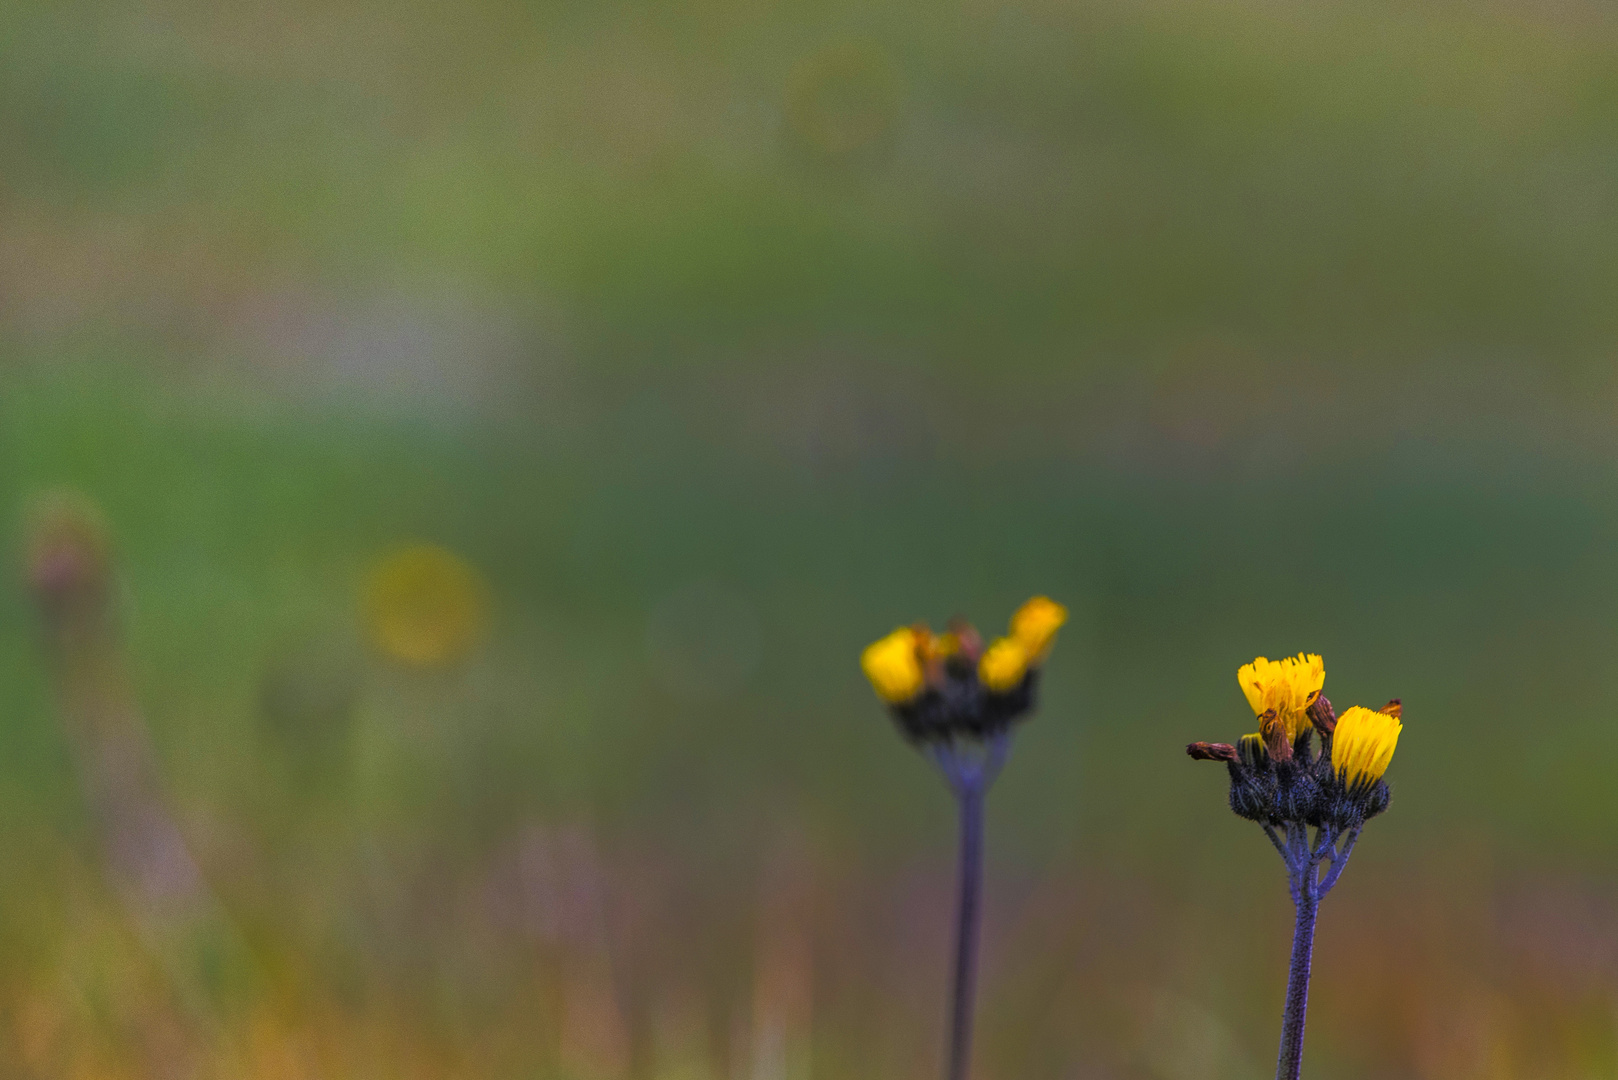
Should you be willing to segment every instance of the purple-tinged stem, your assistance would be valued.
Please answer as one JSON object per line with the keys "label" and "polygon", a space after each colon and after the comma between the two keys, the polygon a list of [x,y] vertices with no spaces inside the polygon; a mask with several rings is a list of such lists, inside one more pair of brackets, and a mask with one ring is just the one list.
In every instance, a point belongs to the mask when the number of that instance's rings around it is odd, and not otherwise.
{"label": "purple-tinged stem", "polygon": [[[1287,843],[1281,844],[1271,828],[1265,827],[1287,862],[1290,885],[1296,912],[1296,923],[1283,1018],[1276,1080],[1300,1080],[1301,1066],[1313,943],[1320,901],[1336,883],[1348,859],[1358,835],[1358,828],[1341,835],[1341,849],[1337,847],[1339,835],[1334,828],[1317,832],[1314,845],[1307,844],[1302,824],[1292,824],[1288,830]],[[1320,874],[1320,865],[1328,858],[1332,864],[1323,878]]]}
{"label": "purple-tinged stem", "polygon": [[981,907],[984,816],[983,805],[987,784],[980,781],[960,784],[957,789],[960,817],[959,886],[947,1073],[947,1080],[966,1080],[970,1062]]}
{"label": "purple-tinged stem", "polygon": [[[1299,899],[1296,908],[1297,917],[1283,1018],[1277,1074],[1277,1080],[1297,1080],[1300,1076],[1313,945],[1319,901],[1309,880],[1305,880],[1296,892]],[[1313,865],[1307,877],[1313,877]]]}
{"label": "purple-tinged stem", "polygon": [[1010,752],[1010,732],[1000,730],[981,745],[962,747],[953,743],[933,744],[927,750],[947,781],[958,802],[960,826],[959,876],[954,969],[952,982],[946,1080],[966,1080],[969,1070],[976,985],[978,946],[980,936],[984,833],[984,801],[988,790]]}
{"label": "purple-tinged stem", "polygon": [[1331,849],[1331,865],[1317,889],[1317,895],[1322,898],[1335,885],[1345,866],[1359,834],[1358,828],[1347,831],[1340,849]]}

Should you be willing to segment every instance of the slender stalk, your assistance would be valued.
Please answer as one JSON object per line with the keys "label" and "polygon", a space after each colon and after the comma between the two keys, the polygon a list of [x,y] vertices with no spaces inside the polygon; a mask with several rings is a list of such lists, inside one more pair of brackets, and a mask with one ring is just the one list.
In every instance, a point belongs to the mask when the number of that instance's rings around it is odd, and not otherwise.
{"label": "slender stalk", "polygon": [[959,888],[947,1071],[947,1080],[967,1080],[970,1059],[977,964],[983,866],[984,797],[988,778],[980,774],[956,787],[960,816]]}
{"label": "slender stalk", "polygon": [[1311,862],[1294,887],[1297,917],[1283,1018],[1277,1073],[1277,1080],[1298,1080],[1300,1075],[1313,944],[1319,901],[1313,881],[1317,864]]}

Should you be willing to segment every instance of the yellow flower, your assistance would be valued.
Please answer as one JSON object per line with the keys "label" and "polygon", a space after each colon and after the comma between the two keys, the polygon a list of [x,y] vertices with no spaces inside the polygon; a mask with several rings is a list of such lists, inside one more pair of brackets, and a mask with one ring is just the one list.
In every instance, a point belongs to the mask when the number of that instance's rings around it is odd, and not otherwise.
{"label": "yellow flower", "polygon": [[1332,744],[1332,758],[1334,770],[1345,787],[1352,789],[1373,784],[1383,776],[1393,756],[1402,726],[1399,717],[1386,712],[1377,712],[1355,705],[1339,716]]}
{"label": "yellow flower", "polygon": [[457,660],[470,651],[484,635],[488,617],[487,589],[476,569],[452,552],[432,544],[416,544],[399,550],[378,563],[367,582],[364,603],[367,626],[376,645],[392,658],[413,666],[438,666]]}
{"label": "yellow flower", "polygon": [[1319,695],[1324,685],[1324,669],[1322,657],[1315,654],[1301,654],[1274,662],[1261,657],[1239,668],[1238,679],[1245,696],[1258,717],[1273,709],[1284,726],[1289,740],[1295,739],[1309,723],[1305,712]]}
{"label": "yellow flower", "polygon": [[1053,645],[1056,633],[1068,618],[1068,611],[1064,606],[1043,596],[1036,596],[1023,604],[1012,617],[1010,624],[1011,635],[1022,645],[1031,661],[1036,664],[1044,661]]}
{"label": "yellow flower", "polygon": [[1006,693],[1016,688],[1023,681],[1032,660],[1026,646],[1016,638],[997,638],[985,651],[979,662],[979,682],[992,693]]}
{"label": "yellow flower", "polygon": [[922,643],[916,631],[908,627],[902,627],[866,647],[861,656],[861,665],[878,696],[886,702],[897,705],[907,703],[917,696],[924,684],[924,674],[918,655],[918,648]]}

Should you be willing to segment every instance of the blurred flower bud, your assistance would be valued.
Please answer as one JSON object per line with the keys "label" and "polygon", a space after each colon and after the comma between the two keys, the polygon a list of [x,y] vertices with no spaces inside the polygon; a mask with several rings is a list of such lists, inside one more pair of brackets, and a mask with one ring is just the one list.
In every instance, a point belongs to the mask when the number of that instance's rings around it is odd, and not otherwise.
{"label": "blurred flower bud", "polygon": [[30,509],[26,533],[25,576],[46,624],[47,633],[82,641],[106,629],[112,588],[111,545],[106,527],[98,510],[88,499],[74,492],[58,492],[43,497]]}
{"label": "blurred flower bud", "polygon": [[915,628],[902,627],[866,647],[861,656],[862,668],[876,693],[884,701],[893,705],[904,704],[914,699],[925,685],[922,664],[918,655],[920,642]]}
{"label": "blurred flower bud", "polygon": [[986,689],[993,693],[1002,694],[1016,689],[1022,682],[1028,671],[1031,658],[1025,646],[1016,638],[1001,638],[994,641],[983,654],[978,667],[979,680]]}
{"label": "blurred flower bud", "polygon": [[1010,622],[1011,635],[1022,644],[1032,663],[1042,663],[1052,647],[1057,632],[1067,620],[1068,614],[1066,607],[1044,596],[1036,596],[1025,602],[1013,616]]}

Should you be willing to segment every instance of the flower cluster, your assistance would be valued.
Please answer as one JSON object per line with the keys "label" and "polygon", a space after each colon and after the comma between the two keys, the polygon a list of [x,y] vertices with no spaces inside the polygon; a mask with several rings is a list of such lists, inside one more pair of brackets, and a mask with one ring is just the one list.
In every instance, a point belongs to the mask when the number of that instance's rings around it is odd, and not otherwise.
{"label": "flower cluster", "polygon": [[[1286,866],[1296,916],[1276,1080],[1299,1080],[1315,928],[1320,903],[1338,882],[1366,821],[1387,809],[1390,797],[1384,777],[1402,731],[1400,702],[1396,699],[1376,712],[1356,705],[1338,716],[1322,693],[1325,675],[1321,656],[1302,654],[1273,662],[1261,656],[1238,670],[1239,685],[1258,719],[1259,732],[1242,737],[1238,744],[1192,742],[1186,749],[1193,759],[1225,761],[1230,777],[1229,804],[1237,815],[1259,823]],[[1321,745],[1317,753],[1312,744],[1317,734]]]}
{"label": "flower cluster", "polygon": [[[1274,662],[1261,657],[1239,669],[1239,683],[1259,722],[1260,731],[1243,737],[1237,745],[1195,742],[1186,749],[1193,759],[1226,761],[1231,780],[1230,806],[1240,816],[1267,826],[1298,824],[1340,832],[1355,830],[1388,807],[1390,792],[1383,778],[1402,730],[1400,701],[1394,700],[1376,712],[1356,705],[1338,716],[1322,693],[1325,667],[1319,655],[1301,655]],[[1317,733],[1321,742],[1317,753],[1312,742]]]}
{"label": "flower cluster", "polygon": [[862,668],[879,697],[886,702],[904,734],[915,742],[945,742],[964,737],[981,740],[1003,731],[1032,708],[1039,672],[1068,613],[1065,607],[1041,595],[1023,603],[1011,620],[1008,634],[985,645],[977,631],[962,620],[953,620],[945,633],[935,634],[924,624],[900,628],[868,646],[862,655]]}

